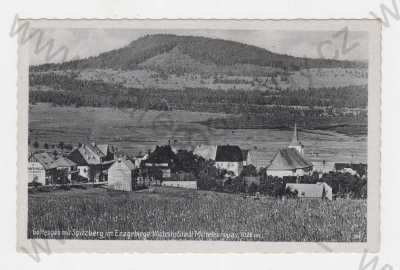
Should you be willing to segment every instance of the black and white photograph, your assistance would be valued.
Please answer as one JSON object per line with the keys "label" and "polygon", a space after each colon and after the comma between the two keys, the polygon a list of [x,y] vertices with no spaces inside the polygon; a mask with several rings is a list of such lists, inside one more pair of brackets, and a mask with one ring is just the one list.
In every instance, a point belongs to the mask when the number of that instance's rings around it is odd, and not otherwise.
{"label": "black and white photograph", "polygon": [[[332,23],[325,21],[322,27],[312,27],[304,21],[274,22],[263,27],[261,22],[243,27],[238,23],[222,27],[200,24],[196,25],[152,23],[152,27],[140,24],[130,27],[91,25],[51,26],[51,19],[46,27],[32,26],[26,20],[26,38],[33,32],[38,38],[29,40],[25,53],[20,54],[25,60],[26,68],[20,66],[25,98],[26,122],[19,122],[26,134],[22,137],[24,169],[19,168],[26,181],[19,181],[19,190],[26,195],[20,210],[22,234],[28,240],[42,239],[57,240],[102,240],[103,249],[110,240],[141,241],[160,241],[236,243],[322,243],[320,249],[329,249],[329,243],[355,244],[365,248],[370,240],[376,240],[378,216],[376,194],[379,190],[379,176],[377,160],[379,156],[378,142],[379,126],[375,120],[379,101],[375,97],[379,91],[379,52],[376,47],[377,26],[370,21]],[[373,213],[377,220],[370,220]]]}

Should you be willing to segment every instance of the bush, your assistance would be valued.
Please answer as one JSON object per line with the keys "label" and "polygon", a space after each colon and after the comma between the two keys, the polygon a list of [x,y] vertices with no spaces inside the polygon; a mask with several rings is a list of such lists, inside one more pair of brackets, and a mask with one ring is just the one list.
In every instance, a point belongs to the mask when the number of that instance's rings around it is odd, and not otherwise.
{"label": "bush", "polygon": [[36,140],[33,144],[34,149],[35,148],[39,148],[40,145],[39,144]]}
{"label": "bush", "polygon": [[268,195],[274,197],[281,197],[286,194],[286,189],[285,191],[286,185],[286,183],[282,178],[269,176],[261,182],[261,184],[258,190],[261,194]]}
{"label": "bush", "polygon": [[251,194],[255,194],[258,190],[258,185],[254,183],[251,183],[247,190],[247,192]]}
{"label": "bush", "polygon": [[28,187],[38,187],[42,186],[42,184],[38,182],[30,182],[29,184],[28,182]]}
{"label": "bush", "polygon": [[343,196],[349,196],[356,199],[363,198],[367,198],[366,186],[367,188],[367,178],[362,178],[358,176],[347,173],[335,172],[329,172],[331,173],[324,174],[321,179],[318,180],[321,182],[325,182],[332,187],[332,191],[334,195]]}
{"label": "bush", "polygon": [[256,176],[258,175],[257,170],[257,168],[253,165],[251,164],[247,166],[244,166],[242,171],[241,174],[242,177],[247,176]]}

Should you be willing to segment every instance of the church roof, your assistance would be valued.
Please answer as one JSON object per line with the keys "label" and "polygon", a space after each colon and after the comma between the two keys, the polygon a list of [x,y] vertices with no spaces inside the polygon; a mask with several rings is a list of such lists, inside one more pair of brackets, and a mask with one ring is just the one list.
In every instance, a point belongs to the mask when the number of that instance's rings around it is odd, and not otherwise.
{"label": "church roof", "polygon": [[279,149],[267,169],[270,170],[289,170],[307,168],[312,166],[312,164],[304,159],[302,155],[295,149],[291,148],[286,148],[282,149]]}

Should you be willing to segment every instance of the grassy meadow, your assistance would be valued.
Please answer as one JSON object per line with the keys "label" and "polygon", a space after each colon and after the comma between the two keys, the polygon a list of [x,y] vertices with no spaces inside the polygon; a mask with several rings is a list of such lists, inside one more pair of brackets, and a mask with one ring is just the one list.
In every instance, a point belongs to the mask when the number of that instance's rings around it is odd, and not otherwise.
{"label": "grassy meadow", "polygon": [[[200,144],[230,144],[237,145],[244,149],[251,149],[257,156],[263,156],[262,160],[270,160],[279,148],[285,147],[291,141],[293,130],[265,129],[217,129],[205,126],[199,123],[208,119],[230,117],[230,114],[181,111],[144,111],[128,109],[123,109],[82,107],[76,108],[71,106],[55,107],[48,104],[30,105],[29,118],[29,138],[31,142],[37,141],[42,147],[45,143],[57,145],[61,141],[77,146],[79,142],[84,143],[95,141],[99,143],[111,143],[126,154],[135,155],[139,152],[145,152],[154,149],[155,145],[163,145],[168,143],[168,139],[177,140],[178,146],[192,148]],[[322,131],[314,130],[312,131],[301,131],[299,136],[306,149],[305,154],[307,159],[311,161],[319,161],[323,160],[335,162],[367,162],[367,140],[366,136],[353,137],[326,130]]]}
{"label": "grassy meadow", "polygon": [[[98,188],[29,194],[28,221],[28,238],[99,239],[92,233],[101,233],[100,239],[144,239],[140,234],[129,234],[129,232],[155,232],[180,233],[178,237],[167,234],[147,234],[146,239],[236,240],[259,241],[351,241],[355,242],[366,241],[367,219],[367,200],[337,200],[333,201],[289,199],[283,201],[271,198],[258,199],[231,194],[163,187],[157,187],[146,190],[131,192],[113,192]],[[42,232],[68,232],[63,235],[46,235]],[[189,234],[194,231],[204,233],[200,234]],[[81,234],[82,230],[91,234]]]}

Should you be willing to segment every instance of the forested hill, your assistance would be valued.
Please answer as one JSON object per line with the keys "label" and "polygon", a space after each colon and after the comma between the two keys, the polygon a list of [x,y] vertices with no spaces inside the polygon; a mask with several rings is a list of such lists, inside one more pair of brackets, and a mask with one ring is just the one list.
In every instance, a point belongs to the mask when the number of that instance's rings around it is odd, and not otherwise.
{"label": "forested hill", "polygon": [[122,107],[145,110],[181,110],[203,112],[227,113],[241,116],[230,121],[213,121],[206,124],[219,128],[265,128],[291,126],[294,118],[307,124],[309,128],[324,128],[333,126],[353,133],[366,133],[368,93],[368,70],[365,63],[358,62],[300,58],[277,54],[261,48],[236,42],[202,37],[157,34],[143,37],[131,42],[128,46],[85,59],[57,64],[49,64],[30,67],[29,78],[30,95],[29,100],[31,104],[46,102],[58,106]]}
{"label": "forested hill", "polygon": [[164,69],[168,71],[174,70],[170,65],[176,63],[175,68],[188,69],[192,72],[197,72],[196,68],[201,69],[202,65],[208,66],[219,67],[241,65],[248,65],[264,67],[282,68],[286,70],[297,70],[307,68],[365,68],[367,64],[362,62],[342,61],[323,59],[300,58],[287,55],[276,54],[265,49],[254,46],[232,41],[195,36],[181,36],[165,34],[158,34],[154,35],[148,35],[131,42],[128,46],[118,49],[103,53],[94,57],[57,64],[47,64],[31,67],[31,71],[45,71],[51,69],[113,69],[132,70],[145,67],[150,68]]}

